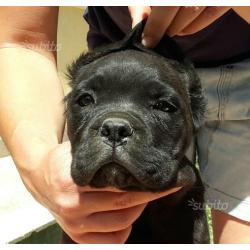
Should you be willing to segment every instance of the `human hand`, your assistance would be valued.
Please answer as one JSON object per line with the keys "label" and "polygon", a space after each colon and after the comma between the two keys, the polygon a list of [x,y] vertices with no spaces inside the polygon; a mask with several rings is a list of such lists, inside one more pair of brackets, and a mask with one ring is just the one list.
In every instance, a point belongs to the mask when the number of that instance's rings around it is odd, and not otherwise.
{"label": "human hand", "polygon": [[142,37],[142,42],[145,46],[150,48],[155,47],[165,33],[171,37],[177,35],[181,36],[193,34],[203,29],[212,23],[228,11],[231,7],[208,7],[204,6],[200,7],[190,6],[191,7],[175,6],[154,7],[144,6],[128,6],[129,10],[132,20],[132,27],[133,27],[144,18],[148,17],[147,21],[145,25]]}
{"label": "human hand", "polygon": [[50,150],[44,157],[42,162],[38,164],[37,170],[24,179],[26,185],[36,199],[50,210],[63,230],[77,243],[124,243],[128,237],[132,228],[132,224],[140,215],[146,206],[148,202],[159,198],[174,192],[178,191],[180,187],[174,188],[165,192],[160,193],[126,192],[113,188],[93,189],[95,188],[77,186],[73,181],[70,174],[71,156],[70,149],[70,143],[66,142],[57,146]]}

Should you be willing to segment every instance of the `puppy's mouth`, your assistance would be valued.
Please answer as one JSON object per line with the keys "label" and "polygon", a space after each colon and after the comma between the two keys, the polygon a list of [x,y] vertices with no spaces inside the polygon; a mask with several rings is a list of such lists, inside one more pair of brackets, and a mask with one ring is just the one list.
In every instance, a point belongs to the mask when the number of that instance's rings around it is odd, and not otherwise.
{"label": "puppy's mouth", "polygon": [[102,166],[95,174],[89,184],[90,186],[99,188],[111,186],[122,190],[131,191],[140,191],[144,190],[142,183],[135,178],[125,167],[119,164],[111,162]]}

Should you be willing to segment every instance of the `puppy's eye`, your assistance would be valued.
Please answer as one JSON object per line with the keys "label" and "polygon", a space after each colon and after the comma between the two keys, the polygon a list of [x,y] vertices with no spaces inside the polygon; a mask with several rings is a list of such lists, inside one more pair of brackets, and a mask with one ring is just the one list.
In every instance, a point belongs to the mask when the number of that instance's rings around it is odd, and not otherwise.
{"label": "puppy's eye", "polygon": [[164,100],[161,100],[159,101],[154,105],[153,106],[154,109],[160,110],[164,112],[173,113],[177,111],[178,109],[175,105],[168,102]]}
{"label": "puppy's eye", "polygon": [[78,101],[76,101],[78,105],[83,106],[81,107],[87,106],[93,103],[94,103],[94,98],[89,94],[86,93],[82,95],[76,100]]}

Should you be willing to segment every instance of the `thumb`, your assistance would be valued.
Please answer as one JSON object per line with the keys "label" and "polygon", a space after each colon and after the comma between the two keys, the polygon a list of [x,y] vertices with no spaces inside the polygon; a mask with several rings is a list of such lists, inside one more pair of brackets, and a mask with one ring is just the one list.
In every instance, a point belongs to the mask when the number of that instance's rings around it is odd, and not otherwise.
{"label": "thumb", "polygon": [[135,26],[141,21],[145,18],[148,17],[151,11],[151,10],[150,6],[128,6],[128,9],[131,17],[132,23],[132,28],[134,28],[134,26]]}

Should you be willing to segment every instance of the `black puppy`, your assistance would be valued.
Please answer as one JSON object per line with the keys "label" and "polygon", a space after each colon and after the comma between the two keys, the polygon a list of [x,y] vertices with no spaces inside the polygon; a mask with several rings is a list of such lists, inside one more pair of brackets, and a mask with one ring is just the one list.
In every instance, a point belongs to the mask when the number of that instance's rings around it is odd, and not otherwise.
{"label": "black puppy", "polygon": [[[204,189],[198,172],[193,164],[186,158],[185,154],[194,136],[196,130],[203,120],[205,106],[200,83],[195,71],[190,62],[186,59],[178,46],[169,38],[164,38],[153,51],[141,46],[140,39],[144,24],[140,23],[122,40],[81,56],[73,63],[69,69],[72,91],[66,98],[67,108],[68,135],[72,146],[72,154],[73,158],[71,173],[76,184],[83,186],[101,187],[112,186],[124,190],[159,192],[177,186],[183,186],[182,190],[150,203],[136,222],[126,243],[209,243],[206,217],[204,210],[195,210],[190,204],[195,201],[202,205]],[[65,242],[70,239],[65,234]]]}

